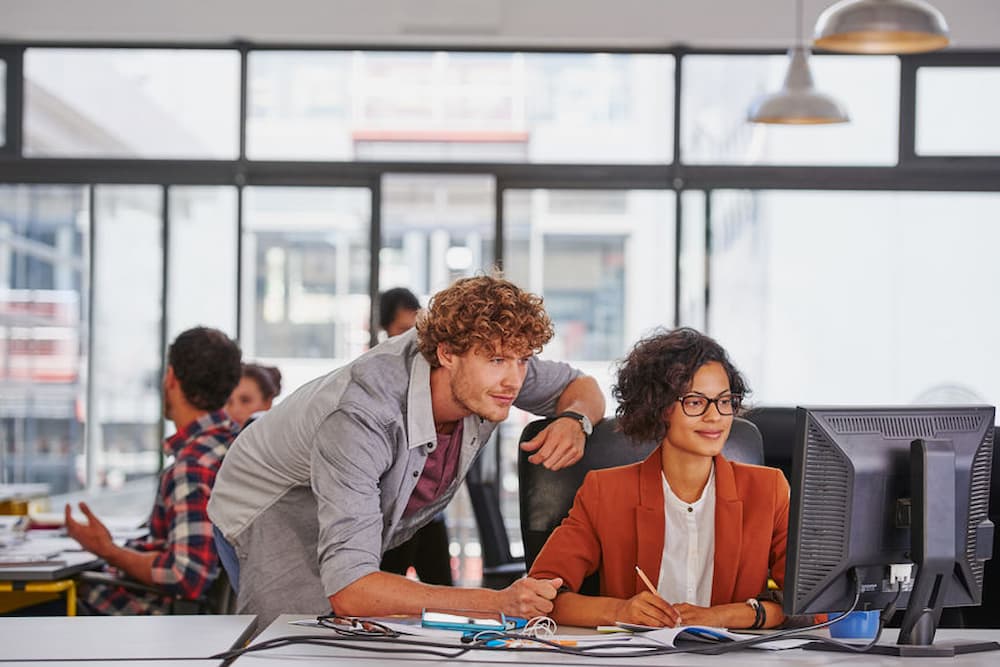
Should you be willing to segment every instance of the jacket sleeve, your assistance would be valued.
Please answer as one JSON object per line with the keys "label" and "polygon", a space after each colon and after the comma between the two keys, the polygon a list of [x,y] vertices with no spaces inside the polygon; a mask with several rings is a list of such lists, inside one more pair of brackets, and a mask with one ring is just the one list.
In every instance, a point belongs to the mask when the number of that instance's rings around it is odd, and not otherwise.
{"label": "jacket sleeve", "polygon": [[319,531],[317,547],[320,573],[326,595],[333,595],[355,581],[379,569],[384,521],[380,503],[380,477],[391,465],[391,446],[388,435],[374,416],[364,414],[356,409],[346,410],[342,407],[325,419],[316,432],[311,465],[311,485],[317,501]]}
{"label": "jacket sleeve", "polygon": [[516,407],[536,415],[545,416],[553,416],[560,396],[568,384],[583,374],[566,363],[542,360],[532,357],[529,361],[525,379],[520,392],[514,402]]}
{"label": "jacket sleeve", "polygon": [[770,577],[774,579],[780,589],[784,590],[789,509],[790,501],[790,487],[781,470],[775,470],[774,499],[774,522],[769,557]]}
{"label": "jacket sleeve", "polygon": [[586,477],[575,497],[573,505],[568,515],[549,537],[532,566],[529,577],[548,579],[559,577],[564,580],[564,587],[574,592],[578,591],[584,579],[597,570],[601,562],[602,551],[597,529],[601,499],[599,476],[592,471]]}

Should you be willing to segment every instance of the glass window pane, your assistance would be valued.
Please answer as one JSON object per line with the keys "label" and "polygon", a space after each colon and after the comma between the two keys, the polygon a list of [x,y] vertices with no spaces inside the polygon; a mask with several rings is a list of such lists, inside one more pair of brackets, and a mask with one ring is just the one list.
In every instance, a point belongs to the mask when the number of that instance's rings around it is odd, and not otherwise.
{"label": "glass window pane", "polygon": [[1000,403],[1000,363],[996,354],[997,313],[995,287],[1000,281],[1000,266],[994,258],[1000,240],[1000,195],[993,193],[944,193],[724,191],[713,194],[713,239],[711,332],[728,349],[734,362],[747,373],[756,405],[841,404]]}
{"label": "glass window pane", "polygon": [[674,246],[673,193],[664,191],[510,190],[505,192],[505,267],[508,278],[545,298],[545,307],[554,321],[556,336],[546,347],[544,357],[572,361],[597,378],[608,391],[613,380],[609,363],[622,356],[628,345],[652,328],[673,323]]}
{"label": "glass window pane", "polygon": [[432,294],[446,287],[458,278],[489,272],[494,263],[494,181],[492,176],[419,175],[387,174],[382,181],[383,208],[379,287],[383,290],[395,287],[406,287],[418,295],[424,305]]}
{"label": "glass window pane", "polygon": [[25,155],[34,156],[171,158],[203,158],[232,159],[238,156],[240,55],[235,51],[213,50],[92,49],[52,49],[32,48],[25,51]]}
{"label": "glass window pane", "polygon": [[707,278],[706,247],[706,227],[705,206],[706,196],[703,191],[684,191],[683,196],[680,263],[680,324],[704,331],[706,327],[706,282]]}
{"label": "glass window pane", "polygon": [[916,91],[916,132],[915,143],[916,153],[921,155],[972,156],[1000,155],[1000,67],[923,67],[917,70]]}
{"label": "glass window pane", "polygon": [[162,249],[162,189],[154,186],[100,186],[95,189],[93,344],[93,424],[88,436],[88,458],[92,477],[88,485],[92,490],[99,488],[120,489],[127,481],[155,475],[159,468],[161,445],[159,438],[162,415],[161,383]]}
{"label": "glass window pane", "polygon": [[810,64],[817,89],[833,97],[846,107],[852,122],[825,126],[789,126],[756,124],[746,121],[748,107],[756,97],[780,90],[788,65],[787,56],[694,55],[683,57],[683,75],[681,148],[683,161],[695,164],[893,165],[898,161],[899,60],[894,56],[811,56]]}
{"label": "glass window pane", "polygon": [[[506,274],[512,281],[544,297],[546,309],[554,323],[555,336],[543,351],[542,357],[568,362],[597,379],[607,398],[606,414],[613,414],[616,406],[609,393],[615,378],[614,364],[638,338],[658,326],[671,326],[674,312],[674,193],[670,191],[630,191],[546,190],[507,190],[504,194]],[[518,519],[517,442],[523,427],[535,417],[515,409],[500,430],[501,476],[501,500],[513,548],[522,549]]]}
{"label": "glass window pane", "polygon": [[[431,295],[451,284],[455,279],[489,272],[494,263],[495,230],[494,217],[495,185],[493,176],[436,174],[386,174],[382,180],[382,246],[379,251],[380,265],[379,290],[405,286],[417,295],[422,305],[426,306]],[[479,533],[468,496],[463,488],[446,509],[447,527],[453,555],[452,564],[454,578],[459,585],[479,585],[482,575],[482,552]]]}
{"label": "glass window pane", "polygon": [[83,462],[88,305],[89,205],[86,187],[43,186],[0,186],[0,483],[47,483],[52,494],[76,490],[84,484]]}
{"label": "glass window pane", "polygon": [[279,367],[282,374],[282,395],[287,395],[302,384],[348,362],[367,349],[369,342],[369,268],[370,190],[363,188],[291,188],[251,187],[245,188],[241,298],[242,304],[241,345],[245,359]]}
{"label": "glass window pane", "polygon": [[237,270],[237,190],[232,187],[172,187],[169,192],[168,310],[168,342],[185,329],[200,325],[214,327],[236,337]]}
{"label": "glass window pane", "polygon": [[550,54],[429,52],[354,52],[252,52],[249,59],[248,156],[253,159],[550,162],[668,162],[671,158],[673,56],[637,54]]}

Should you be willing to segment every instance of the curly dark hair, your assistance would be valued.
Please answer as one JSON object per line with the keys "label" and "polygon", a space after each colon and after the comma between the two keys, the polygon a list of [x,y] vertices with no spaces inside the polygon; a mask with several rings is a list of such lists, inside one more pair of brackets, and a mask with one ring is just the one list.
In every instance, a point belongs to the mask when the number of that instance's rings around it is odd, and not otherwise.
{"label": "curly dark hair", "polygon": [[389,325],[393,323],[396,318],[397,313],[400,309],[412,311],[418,311],[421,307],[419,300],[410,290],[402,287],[397,287],[386,291],[381,294],[379,298],[379,323],[382,329],[388,329]]}
{"label": "curly dark hair", "polygon": [[168,348],[168,363],[179,382],[184,396],[191,405],[202,410],[214,411],[223,407],[241,378],[241,350],[235,342],[219,330],[205,327],[196,327],[180,333]]}
{"label": "curly dark hair", "polygon": [[272,399],[280,393],[281,389],[281,380],[282,376],[280,371],[277,367],[269,366],[253,363],[246,363],[242,365],[242,376],[247,377],[254,381],[258,386],[265,401]]}
{"label": "curly dark hair", "polygon": [[452,353],[462,355],[470,350],[483,349],[492,350],[498,341],[507,350],[517,354],[537,353],[554,335],[553,325],[544,309],[541,297],[525,291],[509,281],[496,276],[477,276],[458,280],[449,287],[435,294],[428,308],[419,313],[416,325],[419,349],[433,369],[440,366],[437,354],[438,343],[445,343]]}
{"label": "curly dark hair", "polygon": [[698,369],[706,363],[719,362],[726,371],[732,393],[745,396],[750,390],[744,378],[731,362],[725,350],[713,339],[691,328],[679,328],[671,331],[659,330],[638,342],[618,367],[618,382],[613,388],[613,395],[618,401],[617,415],[620,429],[627,435],[639,441],[662,441],[669,426],[664,416],[665,411],[681,396],[688,391]]}

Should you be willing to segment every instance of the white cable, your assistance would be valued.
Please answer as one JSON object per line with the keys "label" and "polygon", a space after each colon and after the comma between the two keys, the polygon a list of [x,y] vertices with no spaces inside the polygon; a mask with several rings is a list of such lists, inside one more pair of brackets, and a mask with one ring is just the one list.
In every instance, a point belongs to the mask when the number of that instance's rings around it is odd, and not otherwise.
{"label": "white cable", "polygon": [[543,638],[553,636],[559,628],[554,620],[546,616],[537,616],[530,619],[525,626],[520,630],[520,634],[537,638]]}

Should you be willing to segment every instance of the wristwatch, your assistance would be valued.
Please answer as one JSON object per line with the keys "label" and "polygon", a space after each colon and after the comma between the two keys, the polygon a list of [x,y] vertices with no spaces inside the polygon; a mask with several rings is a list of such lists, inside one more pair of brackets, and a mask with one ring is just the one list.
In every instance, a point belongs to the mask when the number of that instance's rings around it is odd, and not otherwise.
{"label": "wristwatch", "polygon": [[750,629],[760,629],[766,624],[766,610],[763,604],[756,598],[750,598],[746,600],[746,604],[754,610],[755,615],[755,619]]}
{"label": "wristwatch", "polygon": [[579,424],[584,434],[589,437],[593,431],[593,425],[589,418],[585,415],[577,412],[569,411],[565,411],[555,416],[554,419],[565,418],[575,419]]}

